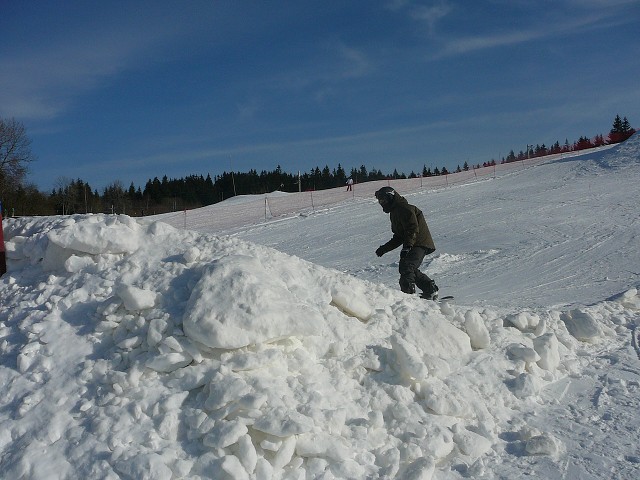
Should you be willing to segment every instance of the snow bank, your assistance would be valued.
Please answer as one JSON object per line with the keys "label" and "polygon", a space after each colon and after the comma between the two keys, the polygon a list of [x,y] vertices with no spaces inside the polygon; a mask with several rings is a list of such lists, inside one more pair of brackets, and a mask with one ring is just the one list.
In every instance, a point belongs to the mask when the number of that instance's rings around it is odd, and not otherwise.
{"label": "snow bank", "polygon": [[[55,471],[59,478],[237,478],[436,478],[440,471],[453,475],[464,465],[478,469],[486,456],[508,447],[513,419],[531,411],[543,399],[545,388],[570,374],[578,376],[579,351],[599,338],[616,335],[616,328],[630,323],[638,308],[638,292],[628,292],[619,299],[577,311],[509,314],[426,301],[236,239],[179,231],[161,223],[143,224],[122,215],[8,220],[5,231],[10,272],[1,278],[0,381],[5,387],[0,418],[1,477],[46,479]],[[523,455],[561,456],[563,447],[549,432],[523,438]]]}

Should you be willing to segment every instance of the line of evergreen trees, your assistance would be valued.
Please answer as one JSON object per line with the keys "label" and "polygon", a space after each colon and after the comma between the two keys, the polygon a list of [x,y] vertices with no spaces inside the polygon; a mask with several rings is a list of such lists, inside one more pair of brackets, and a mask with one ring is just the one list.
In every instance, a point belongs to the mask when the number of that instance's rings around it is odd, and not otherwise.
{"label": "line of evergreen trees", "polygon": [[[106,187],[101,194],[81,179],[73,180],[60,179],[50,195],[43,194],[34,187],[20,185],[9,194],[2,194],[6,215],[35,215],[89,213],[123,213],[134,216],[155,214],[194,208],[216,203],[236,195],[261,194],[277,190],[288,192],[319,190],[344,186],[349,176],[357,183],[392,178],[397,179],[445,175],[450,173],[446,167],[432,169],[425,166],[418,174],[412,171],[408,176],[395,170],[390,174],[385,174],[379,169],[368,169],[362,164],[359,169],[353,168],[348,172],[340,164],[332,170],[327,165],[321,170],[319,166],[304,174],[285,173],[279,165],[274,171],[225,172],[216,176],[191,175],[184,178],[172,179],[166,177],[149,179],[143,189],[132,184],[127,189],[118,180]],[[626,117],[622,119],[617,115],[606,141],[602,135],[597,135],[593,138],[581,137],[571,145],[567,139],[563,145],[556,141],[550,148],[543,145],[530,146],[516,154],[513,150],[499,161],[505,163],[557,153],[575,151],[623,141],[636,132],[630,125]],[[459,164],[455,172],[470,170],[466,161],[461,169]],[[496,165],[496,160],[491,160],[482,166]],[[480,168],[479,163],[472,168]]]}

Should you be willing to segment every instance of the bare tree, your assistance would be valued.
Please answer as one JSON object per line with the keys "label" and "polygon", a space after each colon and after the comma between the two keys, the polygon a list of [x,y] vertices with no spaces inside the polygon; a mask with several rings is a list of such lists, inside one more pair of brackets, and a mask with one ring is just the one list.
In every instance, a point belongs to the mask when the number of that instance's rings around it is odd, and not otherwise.
{"label": "bare tree", "polygon": [[31,140],[27,137],[24,125],[14,119],[6,120],[0,118],[0,196],[4,193],[15,189],[22,185],[28,169],[28,164],[35,159],[31,151]]}

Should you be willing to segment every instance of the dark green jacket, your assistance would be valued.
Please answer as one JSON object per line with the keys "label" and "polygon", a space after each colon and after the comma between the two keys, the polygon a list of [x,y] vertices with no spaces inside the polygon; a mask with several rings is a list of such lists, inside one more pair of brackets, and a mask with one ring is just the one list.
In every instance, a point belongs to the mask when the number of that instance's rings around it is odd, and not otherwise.
{"label": "dark green jacket", "polygon": [[426,248],[429,252],[435,251],[435,245],[421,210],[415,206],[409,204],[405,198],[395,192],[394,199],[387,212],[390,214],[391,228],[393,235],[392,239],[381,246],[386,253],[400,246],[407,247],[419,246]]}

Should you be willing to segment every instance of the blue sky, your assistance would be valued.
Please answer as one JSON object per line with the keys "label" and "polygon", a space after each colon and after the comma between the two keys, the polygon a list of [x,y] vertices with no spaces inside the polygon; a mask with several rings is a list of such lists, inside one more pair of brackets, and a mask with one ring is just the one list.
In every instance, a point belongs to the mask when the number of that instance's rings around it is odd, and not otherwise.
{"label": "blue sky", "polygon": [[14,118],[24,123],[36,157],[28,180],[46,192],[66,179],[82,179],[98,190],[116,181],[143,187],[147,179],[254,170],[310,171],[313,167],[375,168],[386,172],[420,172],[423,166],[453,168],[466,162],[474,164],[506,156],[510,149],[525,150],[527,144],[547,144],[607,133],[616,114],[627,117],[633,127],[640,128],[640,0],[550,0],[222,1],[32,1],[0,0],[0,118]]}

